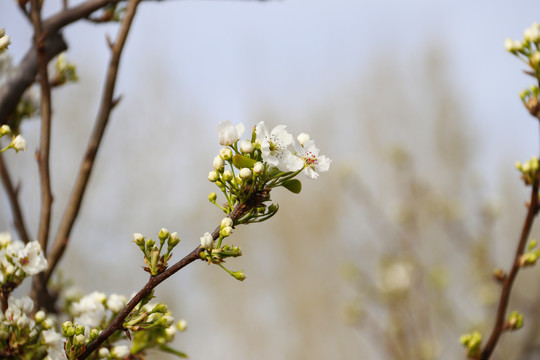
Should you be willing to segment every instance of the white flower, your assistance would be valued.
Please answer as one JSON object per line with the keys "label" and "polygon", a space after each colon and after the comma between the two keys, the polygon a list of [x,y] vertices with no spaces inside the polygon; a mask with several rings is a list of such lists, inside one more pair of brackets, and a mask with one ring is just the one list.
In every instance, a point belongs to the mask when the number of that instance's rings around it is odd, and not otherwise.
{"label": "white flower", "polygon": [[98,327],[104,319],[106,314],[104,305],[103,304],[106,300],[105,294],[98,292],[94,292],[81,298],[79,301],[72,304],[72,311],[76,316],[74,322],[80,324],[93,328]]}
{"label": "white flower", "polygon": [[129,348],[128,347],[124,345],[119,345],[121,346],[114,346],[111,350],[111,354],[113,358],[119,359],[123,359],[129,356],[130,354]]}
{"label": "white flower", "polygon": [[276,167],[280,170],[287,171],[289,166],[289,163],[293,157],[290,147],[292,143],[293,139],[292,135],[285,130],[287,126],[283,125],[279,125],[273,128],[271,132],[268,131],[265,124],[261,120],[256,127],[256,131],[257,141],[260,143],[263,160],[269,164]]}
{"label": "white flower", "polygon": [[23,249],[18,252],[18,258],[21,265],[22,269],[26,274],[30,275],[34,275],[41,272],[47,268],[47,262],[38,241],[31,241]]}
{"label": "white flower", "polygon": [[42,335],[44,344],[47,346],[48,356],[50,359],[55,360],[67,359],[64,349],[64,338],[53,330],[43,330]]}
{"label": "white flower", "polygon": [[8,307],[4,314],[7,321],[12,323],[16,323],[20,318],[24,316],[24,317],[32,311],[34,305],[32,300],[27,296],[20,299],[17,299],[12,296],[8,300]]}
{"label": "white flower", "polygon": [[304,146],[297,143],[294,144],[296,151],[296,159],[289,162],[290,166],[289,171],[296,171],[303,168],[303,173],[310,178],[315,179],[319,176],[319,172],[324,172],[329,170],[331,160],[325,156],[319,154],[320,150],[315,145],[314,140],[308,140]]}
{"label": "white flower", "polygon": [[242,153],[252,153],[254,150],[253,144],[249,141],[242,141],[240,144],[240,149]]}
{"label": "white flower", "polygon": [[200,236],[201,247],[207,249],[211,249],[211,248],[213,244],[213,239],[212,235],[208,232],[206,232],[201,238]]}
{"label": "white flower", "polygon": [[242,135],[245,129],[244,124],[240,123],[234,127],[231,122],[227,120],[219,122],[216,128],[219,138],[219,143],[224,146],[228,146],[234,144]]}
{"label": "white flower", "polygon": [[306,133],[300,133],[297,137],[298,142],[303,146],[310,140],[310,136]]}
{"label": "white flower", "polygon": [[107,348],[103,347],[101,349],[100,347],[98,354],[100,358],[108,358],[110,354],[109,350]]}
{"label": "white flower", "polygon": [[11,130],[9,126],[7,125],[2,125],[0,128],[0,137],[6,135],[10,134],[11,132]]}
{"label": "white flower", "polygon": [[26,140],[20,135],[18,135],[12,139],[11,145],[16,151],[17,152],[26,150],[27,146]]}
{"label": "white flower", "polygon": [[108,308],[112,311],[116,313],[121,311],[125,305],[127,300],[124,296],[116,294],[111,294],[107,300],[106,304]]}

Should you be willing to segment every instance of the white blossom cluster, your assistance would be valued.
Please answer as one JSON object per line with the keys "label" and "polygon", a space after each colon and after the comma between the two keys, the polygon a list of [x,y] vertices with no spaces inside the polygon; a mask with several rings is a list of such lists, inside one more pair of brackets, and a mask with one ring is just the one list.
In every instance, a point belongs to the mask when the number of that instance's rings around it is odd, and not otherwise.
{"label": "white blossom cluster", "polygon": [[47,268],[47,261],[44,256],[42,249],[37,241],[31,241],[25,245],[22,241],[14,240],[9,232],[0,233],[0,285],[8,282],[20,283],[25,277],[37,274]]}
{"label": "white blossom cluster", "polygon": [[[318,177],[320,172],[328,171],[330,166],[331,160],[325,156],[320,154],[320,150],[315,146],[315,142],[311,140],[308,134],[304,133],[299,134],[295,139],[286,129],[286,125],[278,125],[269,131],[265,123],[261,121],[256,126],[255,131],[256,137],[254,142],[248,141],[242,141],[240,144],[240,152],[247,154],[251,153],[256,149],[260,149],[263,161],[272,166],[277,168],[282,171],[291,171],[293,172],[301,170],[308,177],[314,179]],[[228,121],[223,121],[218,124],[217,129],[220,144],[226,146],[230,146],[234,144],[239,140],[243,133],[245,128],[243,124],[239,124],[234,126]]]}

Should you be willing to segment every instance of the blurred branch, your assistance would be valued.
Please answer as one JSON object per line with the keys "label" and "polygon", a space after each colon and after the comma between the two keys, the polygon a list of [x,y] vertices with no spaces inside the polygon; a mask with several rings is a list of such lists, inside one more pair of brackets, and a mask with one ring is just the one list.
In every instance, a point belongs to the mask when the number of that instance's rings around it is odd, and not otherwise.
{"label": "blurred branch", "polygon": [[113,98],[120,59],[136,10],[140,0],[130,0],[125,16],[116,41],[111,47],[112,54],[105,82],[101,103],[93,130],[84,156],[82,160],[75,184],[62,219],[52,248],[48,258],[48,267],[45,273],[43,281],[46,283],[50,277],[65,250],[74,223],[78,215],[83,198],[100,144],[113,107],[117,104],[118,100]]}
{"label": "blurred branch", "polygon": [[18,200],[18,195],[20,186],[14,187],[6,165],[3,158],[2,154],[0,154],[0,177],[7,193],[12,210],[14,224],[21,239],[24,243],[28,243],[31,240],[26,229],[24,218]]}
{"label": "blurred branch", "polygon": [[[165,280],[189,264],[197,260],[201,260],[200,253],[205,250],[199,246],[179,261],[161,273],[155,276],[151,276],[149,280],[139,292],[135,295],[106,328],[100,334],[94,341],[87,345],[85,352],[76,359],[80,360],[85,359],[94,351],[109,337],[115,332],[123,329],[123,322],[125,318],[135,307],[138,303],[156,287]],[[245,204],[240,202],[233,210],[229,216],[234,222],[252,209],[260,205],[260,193],[254,192]],[[218,225],[212,234],[213,241],[219,238],[220,225]]]}
{"label": "blurred branch", "polygon": [[520,259],[523,254],[535,217],[539,210],[539,192],[540,172],[537,172],[534,181],[532,185],[531,196],[527,214],[512,266],[510,272],[504,279],[502,283],[502,289],[494,326],[489,339],[481,354],[480,359],[485,360],[489,359],[497,344],[500,337],[505,329],[505,324],[506,312],[510,298],[513,283],[520,269]]}

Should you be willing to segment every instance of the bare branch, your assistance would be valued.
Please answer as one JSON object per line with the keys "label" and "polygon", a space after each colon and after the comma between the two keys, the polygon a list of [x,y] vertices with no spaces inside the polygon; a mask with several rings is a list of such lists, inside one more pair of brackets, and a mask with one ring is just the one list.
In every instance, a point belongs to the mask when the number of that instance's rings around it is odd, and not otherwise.
{"label": "bare branch", "polygon": [[131,0],[117,38],[112,48],[112,54],[104,86],[101,103],[94,128],[91,135],[84,158],[81,163],[77,178],[56,236],[54,244],[48,257],[48,265],[43,281],[47,282],[66,248],[73,225],[77,217],[100,144],[112,110],[115,104],[114,93],[120,59],[135,12],[140,0]]}
{"label": "bare branch", "polygon": [[19,186],[14,187],[6,165],[3,158],[2,154],[0,154],[0,177],[6,191],[12,209],[13,217],[14,224],[21,239],[24,243],[28,243],[30,240],[20,206],[18,199]]}
{"label": "bare branch", "polygon": [[535,217],[540,209],[538,196],[539,194],[540,172],[538,172],[532,186],[530,201],[526,218],[523,226],[521,236],[516,251],[512,267],[508,275],[504,278],[495,321],[491,335],[486,345],[481,354],[480,360],[485,360],[489,359],[498,342],[499,339],[505,329],[506,311],[509,303],[512,287],[516,277],[520,269],[520,259],[524,252]]}

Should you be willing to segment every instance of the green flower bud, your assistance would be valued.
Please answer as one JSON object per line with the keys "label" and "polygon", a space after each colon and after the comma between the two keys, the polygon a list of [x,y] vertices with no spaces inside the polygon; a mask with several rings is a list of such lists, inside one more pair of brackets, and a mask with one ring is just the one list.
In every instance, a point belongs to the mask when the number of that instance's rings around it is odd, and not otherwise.
{"label": "green flower bud", "polygon": [[162,228],[159,233],[159,239],[162,241],[166,240],[169,236],[170,235],[169,231],[165,228]]}
{"label": "green flower bud", "polygon": [[133,242],[140,247],[143,246],[144,246],[145,242],[144,240],[145,240],[143,235],[139,233],[134,233],[133,236]]}
{"label": "green flower bud", "polygon": [[11,130],[9,126],[7,125],[2,125],[0,128],[0,137],[2,136],[11,134]]}
{"label": "green flower bud", "polygon": [[242,272],[244,271],[231,271],[230,274],[236,279],[240,281],[242,281],[246,279],[248,277]]}
{"label": "green flower bud", "polygon": [[227,170],[226,169],[223,173],[223,180],[228,181],[232,180],[234,176],[232,172],[233,171]]}
{"label": "green flower bud", "polygon": [[229,160],[232,158],[233,154],[231,149],[229,148],[222,148],[220,151],[219,156],[224,160]]}
{"label": "green flower bud", "polygon": [[186,330],[187,328],[187,321],[183,319],[182,319],[178,321],[176,326],[178,330],[178,331],[182,332]]}
{"label": "green flower bud", "polygon": [[213,192],[209,194],[208,198],[210,202],[215,203],[217,198],[217,196],[215,192]]}
{"label": "green flower bud", "polygon": [[208,179],[210,182],[214,182],[218,180],[219,180],[219,173],[217,171],[213,170],[214,171],[210,171],[208,175]]}
{"label": "green flower bud", "polygon": [[176,246],[180,241],[180,239],[177,232],[173,232],[170,236],[169,240],[168,241],[168,246],[172,248]]}

